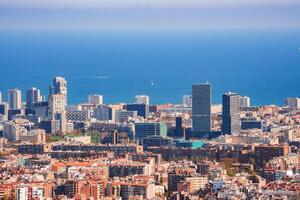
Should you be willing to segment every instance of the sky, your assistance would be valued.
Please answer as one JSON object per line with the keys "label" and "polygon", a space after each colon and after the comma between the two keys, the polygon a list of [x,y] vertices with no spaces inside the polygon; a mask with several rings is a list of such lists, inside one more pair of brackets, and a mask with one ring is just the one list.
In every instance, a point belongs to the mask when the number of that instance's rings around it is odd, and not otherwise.
{"label": "sky", "polygon": [[175,30],[236,29],[296,29],[300,28],[300,0],[0,0],[0,29],[5,30],[17,29],[20,30],[48,30],[46,29],[72,30],[76,29],[83,30]]}

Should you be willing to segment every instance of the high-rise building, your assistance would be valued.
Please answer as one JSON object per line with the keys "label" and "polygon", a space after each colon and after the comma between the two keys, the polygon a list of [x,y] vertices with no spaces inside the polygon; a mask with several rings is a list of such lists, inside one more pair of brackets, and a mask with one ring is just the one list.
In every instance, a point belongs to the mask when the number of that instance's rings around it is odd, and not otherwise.
{"label": "high-rise building", "polygon": [[49,116],[51,120],[54,120],[58,122],[60,128],[59,128],[61,132],[65,132],[67,128],[66,109],[66,104],[65,106],[66,99],[65,101],[66,96],[61,94],[51,94],[49,100]]}
{"label": "high-rise building", "polygon": [[31,107],[32,103],[36,103],[42,101],[42,97],[40,93],[40,90],[36,89],[38,88],[33,87],[31,88],[28,90],[27,89],[26,96],[26,105],[27,107]]}
{"label": "high-rise building", "polygon": [[8,91],[8,97],[9,109],[12,110],[18,110],[22,108],[22,99],[21,90],[17,89],[12,89]]}
{"label": "high-rise building", "polygon": [[54,94],[60,94],[66,97],[64,99],[65,101],[65,107],[67,104],[67,82],[65,78],[61,77],[55,77],[53,80],[52,86],[50,86],[50,96]]}
{"label": "high-rise building", "polygon": [[51,92],[49,93],[54,94],[58,94],[67,95],[67,82],[65,78],[61,77],[55,77],[53,80],[53,85],[52,83]]}
{"label": "high-rise building", "polygon": [[211,131],[211,86],[208,82],[203,84],[194,84],[192,87],[192,126],[193,132],[197,133],[207,133]]}
{"label": "high-rise building", "polygon": [[191,107],[192,105],[192,95],[183,95],[183,106],[186,107]]}
{"label": "high-rise building", "polygon": [[53,83],[51,87],[50,85],[49,105],[49,116],[53,123],[54,124],[55,122],[58,128],[59,126],[59,130],[63,133],[67,131],[67,119],[66,115],[67,97],[67,82],[65,78],[61,77],[56,77],[53,79]]}
{"label": "high-rise building", "polygon": [[139,95],[135,96],[135,103],[138,104],[142,104],[149,105],[150,104],[150,100],[149,96],[145,95]]}
{"label": "high-rise building", "polygon": [[0,91],[0,103],[2,103],[2,93]]}
{"label": "high-rise building", "polygon": [[247,96],[240,96],[240,108],[249,108],[250,106],[250,98]]}
{"label": "high-rise building", "polygon": [[300,98],[286,98],[285,101],[285,105],[291,107],[289,108],[293,108],[297,109],[300,108]]}
{"label": "high-rise building", "polygon": [[126,106],[128,111],[137,111],[138,116],[144,117],[146,119],[148,117],[149,109],[149,105],[143,104],[129,104]]}
{"label": "high-rise building", "polygon": [[91,104],[95,105],[99,105],[103,104],[103,97],[104,96],[95,94],[93,95],[89,95],[88,98],[88,103]]}
{"label": "high-rise building", "polygon": [[176,117],[175,123],[176,127],[175,125],[174,135],[172,136],[177,137],[183,137],[183,123],[182,116],[178,117]]}
{"label": "high-rise building", "polygon": [[1,120],[3,121],[7,121],[8,119],[8,109],[9,107],[7,103],[3,102],[4,103],[0,103],[0,122]]}
{"label": "high-rise building", "polygon": [[54,94],[50,96],[49,101],[49,115],[51,119],[55,119],[55,115],[63,112],[66,110],[65,101],[65,96],[60,94]]}
{"label": "high-rise building", "polygon": [[236,134],[240,133],[241,128],[240,111],[240,99],[238,94],[229,92],[222,95],[222,133],[225,134]]}

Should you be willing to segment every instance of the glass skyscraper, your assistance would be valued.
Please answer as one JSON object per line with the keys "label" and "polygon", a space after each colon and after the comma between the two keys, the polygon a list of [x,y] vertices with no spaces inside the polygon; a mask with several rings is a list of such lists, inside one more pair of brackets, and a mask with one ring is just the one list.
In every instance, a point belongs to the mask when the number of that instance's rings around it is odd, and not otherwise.
{"label": "glass skyscraper", "polygon": [[192,128],[193,132],[198,133],[207,133],[211,132],[211,86],[208,82],[203,84],[196,84],[192,85]]}
{"label": "glass skyscraper", "polygon": [[240,133],[241,126],[240,115],[240,98],[238,94],[229,92],[222,95],[222,132],[223,134],[227,134]]}

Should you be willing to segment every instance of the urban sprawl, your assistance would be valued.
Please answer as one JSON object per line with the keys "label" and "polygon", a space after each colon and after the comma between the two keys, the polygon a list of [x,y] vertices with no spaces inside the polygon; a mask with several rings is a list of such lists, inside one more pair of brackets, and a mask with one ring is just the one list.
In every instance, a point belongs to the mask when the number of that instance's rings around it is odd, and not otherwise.
{"label": "urban sprawl", "polygon": [[211,99],[211,83],[195,84],[191,86],[191,95],[184,95],[182,104],[168,104],[152,105],[148,95],[137,95],[131,103],[105,104],[102,95],[92,94],[87,97],[87,102],[74,105],[67,105],[67,80],[62,77],[55,77],[49,88],[49,93],[46,97],[35,87],[29,89],[24,96],[27,102],[22,102],[22,92],[18,89],[12,89],[8,91],[6,102],[0,97],[0,199],[31,200],[35,199],[118,200],[192,200],[196,199],[245,200],[257,199],[262,200],[300,200],[300,98],[293,97],[283,100],[284,106],[271,105],[251,106],[249,97],[230,92],[222,94],[222,105],[213,105]]}

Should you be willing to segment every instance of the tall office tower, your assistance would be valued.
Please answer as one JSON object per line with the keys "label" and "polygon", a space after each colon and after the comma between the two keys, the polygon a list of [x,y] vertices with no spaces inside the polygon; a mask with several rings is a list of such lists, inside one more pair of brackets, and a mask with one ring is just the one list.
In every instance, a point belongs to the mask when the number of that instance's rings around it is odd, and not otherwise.
{"label": "tall office tower", "polygon": [[8,97],[9,109],[12,110],[20,110],[22,107],[22,99],[21,90],[15,89],[10,89],[8,92]]}
{"label": "tall office tower", "polygon": [[103,104],[103,97],[102,95],[98,95],[94,94],[95,95],[89,95],[88,98],[88,103],[91,104],[95,105],[99,105]]}
{"label": "tall office tower", "polygon": [[42,101],[42,97],[40,93],[40,90],[36,89],[38,88],[33,87],[31,88],[28,90],[27,89],[26,96],[26,106],[29,107],[34,103],[40,102]]}
{"label": "tall office tower", "polygon": [[207,133],[211,131],[211,86],[208,82],[203,84],[196,84],[192,85],[192,128],[193,132]]}
{"label": "tall office tower", "polygon": [[0,103],[2,103],[2,93],[0,91]]}
{"label": "tall office tower", "polygon": [[297,109],[300,108],[300,98],[286,98],[285,101],[285,105],[290,107],[291,108]]}
{"label": "tall office tower", "polygon": [[138,104],[142,104],[149,105],[150,104],[150,100],[149,96],[145,95],[136,95],[135,98],[135,103]]}
{"label": "tall office tower", "polygon": [[247,96],[240,96],[240,108],[249,108],[250,106],[250,98]]}
{"label": "tall office tower", "polygon": [[181,115],[180,117],[176,117],[175,123],[176,125],[174,132],[174,136],[177,137],[183,137],[183,121]]}
{"label": "tall office tower", "polygon": [[192,107],[192,95],[183,95],[183,106],[186,107]]}
{"label": "tall office tower", "polygon": [[240,114],[240,99],[238,94],[229,92],[222,95],[222,130],[223,134],[239,134],[240,132],[241,127]]}

